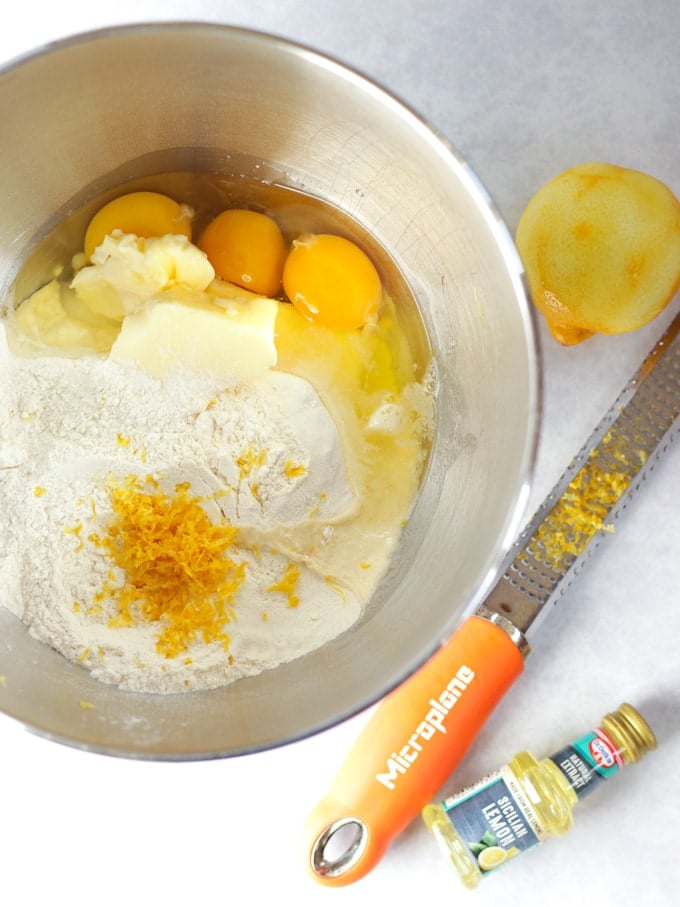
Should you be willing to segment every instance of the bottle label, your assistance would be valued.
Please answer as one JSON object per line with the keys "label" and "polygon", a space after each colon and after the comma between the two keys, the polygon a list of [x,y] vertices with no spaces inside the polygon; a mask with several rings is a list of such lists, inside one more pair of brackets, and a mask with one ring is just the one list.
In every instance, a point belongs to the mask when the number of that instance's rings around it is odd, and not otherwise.
{"label": "bottle label", "polygon": [[442,806],[469,853],[483,874],[487,874],[545,839],[545,835],[534,811],[515,776],[508,766],[504,766],[501,770],[473,786],[443,801]]}
{"label": "bottle label", "polygon": [[606,779],[618,771],[623,764],[623,757],[613,741],[602,729],[598,728],[549,757],[563,773],[579,799],[590,793]]}

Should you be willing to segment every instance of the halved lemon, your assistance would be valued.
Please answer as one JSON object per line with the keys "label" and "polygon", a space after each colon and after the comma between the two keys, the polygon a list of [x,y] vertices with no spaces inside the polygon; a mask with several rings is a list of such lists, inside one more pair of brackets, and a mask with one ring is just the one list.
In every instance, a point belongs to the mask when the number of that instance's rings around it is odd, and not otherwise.
{"label": "halved lemon", "polygon": [[534,304],[541,311],[554,338],[563,345],[575,345],[596,333],[615,334],[635,330],[658,316],[680,286],[680,202],[666,185],[648,174],[609,163],[595,162],[571,167],[545,184],[530,200],[519,222],[515,239],[525,266]]}

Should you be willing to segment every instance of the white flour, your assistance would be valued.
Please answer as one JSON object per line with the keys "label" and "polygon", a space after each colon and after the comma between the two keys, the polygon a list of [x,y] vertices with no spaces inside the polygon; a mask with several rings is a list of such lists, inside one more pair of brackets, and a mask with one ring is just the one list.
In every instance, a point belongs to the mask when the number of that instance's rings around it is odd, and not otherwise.
{"label": "white flour", "polygon": [[[95,677],[127,689],[162,692],[211,688],[277,665],[311,651],[349,627],[360,614],[360,598],[349,587],[327,581],[325,563],[332,561],[335,528],[355,515],[359,504],[348,482],[337,428],[311,385],[303,379],[272,370],[249,386],[220,389],[212,379],[183,376],[160,381],[104,359],[44,357],[29,359],[11,357],[0,325],[0,585],[3,603],[27,624],[32,634],[74,661],[80,661]],[[238,550],[238,558],[246,561],[246,581],[235,596],[235,620],[226,627],[231,639],[228,654],[219,643],[195,643],[181,655],[169,659],[155,651],[158,627],[148,623],[126,628],[109,626],[116,602],[93,604],[112,567],[102,550],[88,540],[111,512],[106,478],[155,475],[168,492],[179,482],[191,482],[191,494],[208,495],[228,489],[228,493],[204,506],[238,525],[244,538],[259,548]],[[268,591],[294,559],[300,570],[298,607],[291,607],[284,593]],[[285,520],[285,538],[277,545],[277,526]],[[328,557],[315,567],[316,555],[326,548]]]}

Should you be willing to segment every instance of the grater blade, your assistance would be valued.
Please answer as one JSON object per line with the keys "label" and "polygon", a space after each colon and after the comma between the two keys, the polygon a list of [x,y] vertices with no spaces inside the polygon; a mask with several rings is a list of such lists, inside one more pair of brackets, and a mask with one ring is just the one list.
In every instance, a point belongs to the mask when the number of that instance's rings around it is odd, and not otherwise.
{"label": "grater blade", "polygon": [[612,531],[614,523],[680,429],[676,423],[680,412],[680,312],[617,398],[517,539],[507,557],[502,577],[474,613],[503,624],[509,623],[522,637],[535,629],[538,621],[561,596],[600,542]]}

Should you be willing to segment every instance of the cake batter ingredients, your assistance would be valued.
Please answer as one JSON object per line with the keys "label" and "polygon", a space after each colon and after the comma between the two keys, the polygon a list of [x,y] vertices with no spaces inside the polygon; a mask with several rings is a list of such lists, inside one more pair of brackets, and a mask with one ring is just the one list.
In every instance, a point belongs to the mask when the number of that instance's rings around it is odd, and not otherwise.
{"label": "cake batter ingredients", "polygon": [[[211,378],[177,375],[160,381],[138,370],[96,358],[13,358],[4,343],[0,355],[0,381],[7,404],[0,417],[0,491],[4,504],[0,521],[0,578],[4,602],[24,620],[34,635],[91,670],[94,676],[128,689],[162,692],[213,687],[286,661],[322,644],[351,625],[360,613],[359,595],[338,577],[330,578],[326,567],[333,561],[334,526],[355,516],[358,503],[348,483],[338,431],[320,399],[306,379],[271,371],[251,385],[224,389]],[[219,583],[234,585],[233,609],[227,600],[224,621],[213,620],[214,638],[205,639],[200,618],[186,624],[197,633],[182,632],[179,620],[141,620],[139,608],[156,616],[158,596],[148,593],[166,581],[191,609],[199,601],[188,586],[178,592],[179,559],[195,556],[221,538],[232,568],[225,568]],[[133,550],[135,539],[147,546],[147,565],[169,548],[165,531],[174,529],[182,540],[165,575],[138,581],[145,568]],[[294,592],[301,604],[290,608],[289,595],[277,589],[292,564],[299,572]],[[151,547],[152,524],[143,525],[145,510],[156,509],[157,551]],[[288,545],[275,546],[277,527],[285,512]],[[123,525],[128,518],[139,521],[136,529]],[[312,548],[323,558],[320,572]]]}
{"label": "cake batter ingredients", "polygon": [[[411,354],[388,295],[373,303],[371,318],[349,330],[307,317],[288,302],[259,295],[220,279],[203,251],[191,242],[185,222],[162,236],[164,218],[188,212],[162,203],[161,225],[138,235],[124,233],[107,219],[116,206],[101,209],[106,234],[97,245],[74,259],[74,277],[57,276],[7,313],[0,325],[0,579],[6,603],[37,637],[102,680],[131,690],[166,693],[212,688],[301,657],[355,624],[389,565],[420,480],[433,414],[429,387],[415,379]],[[135,216],[161,203],[142,194],[132,199]]]}

